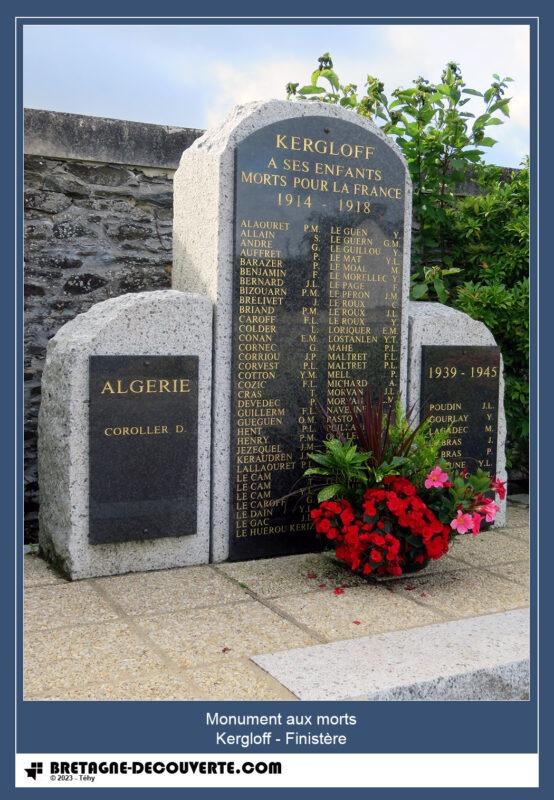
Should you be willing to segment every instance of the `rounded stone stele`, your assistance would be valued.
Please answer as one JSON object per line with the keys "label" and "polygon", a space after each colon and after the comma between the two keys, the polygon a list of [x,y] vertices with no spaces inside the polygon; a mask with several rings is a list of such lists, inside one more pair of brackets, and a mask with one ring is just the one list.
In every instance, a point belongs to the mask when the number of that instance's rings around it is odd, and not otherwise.
{"label": "rounded stone stele", "polygon": [[[38,459],[40,496],[39,539],[41,553],[71,579],[76,579],[205,563],[209,562],[211,398],[212,304],[208,297],[169,290],[124,295],[99,303],[62,327],[49,343],[42,381],[42,397],[38,426]],[[90,545],[88,537],[89,448],[89,359],[90,355],[191,355],[199,357],[197,510],[197,529],[192,535],[115,543]]]}
{"label": "rounded stone stele", "polygon": [[221,124],[207,131],[184,152],[174,178],[174,221],[172,285],[178,289],[206,294],[212,299],[215,308],[214,331],[214,393],[212,467],[213,484],[212,515],[213,536],[212,557],[215,562],[228,558],[229,544],[231,489],[231,426],[233,263],[235,152],[237,145],[256,131],[278,122],[316,116],[347,121],[380,138],[405,167],[405,192],[402,302],[401,307],[400,378],[401,392],[406,383],[407,365],[407,313],[412,213],[411,209],[412,187],[409,172],[402,152],[393,140],[369,120],[339,106],[322,103],[272,100],[236,106]]}
{"label": "rounded stone stele", "polygon": [[[421,388],[422,345],[438,345],[497,346],[494,336],[484,323],[473,319],[465,313],[436,302],[409,301],[408,306],[409,330],[408,395],[408,408],[414,408],[414,418],[419,419]],[[500,368],[498,410],[498,426],[496,475],[503,481],[507,480],[505,452],[506,434],[506,423],[504,407],[504,380],[502,355],[500,355]],[[506,525],[506,500],[501,501],[497,498],[500,508],[495,520],[495,527],[502,527]]]}

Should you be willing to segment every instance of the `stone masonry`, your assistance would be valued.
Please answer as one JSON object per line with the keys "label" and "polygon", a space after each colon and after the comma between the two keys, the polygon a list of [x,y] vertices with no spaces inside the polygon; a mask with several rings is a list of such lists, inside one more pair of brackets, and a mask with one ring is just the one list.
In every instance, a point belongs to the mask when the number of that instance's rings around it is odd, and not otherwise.
{"label": "stone masonry", "polygon": [[173,175],[180,155],[202,131],[187,129],[170,129],[158,126],[31,110],[27,110],[25,117],[25,247],[24,251],[25,345],[24,363],[25,393],[25,498],[26,541],[36,541],[38,514],[38,490],[36,460],[36,433],[40,396],[40,384],[47,343],[61,326],[96,303],[125,293],[168,288],[171,282],[173,190]]}

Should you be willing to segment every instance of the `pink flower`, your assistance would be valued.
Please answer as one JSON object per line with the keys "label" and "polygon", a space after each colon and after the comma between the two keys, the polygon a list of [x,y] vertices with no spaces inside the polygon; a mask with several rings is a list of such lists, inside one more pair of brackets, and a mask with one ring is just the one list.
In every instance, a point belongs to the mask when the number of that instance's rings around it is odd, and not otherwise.
{"label": "pink flower", "polygon": [[459,508],[457,512],[457,517],[450,522],[450,527],[456,531],[460,534],[464,534],[471,530],[473,531],[473,526],[474,522],[471,514],[462,512]]}
{"label": "pink flower", "polygon": [[493,522],[500,508],[494,501],[487,499],[486,498],[486,502],[479,506],[475,509],[482,514],[484,514],[487,522]]}
{"label": "pink flower", "polygon": [[429,489],[432,488],[443,488],[448,481],[448,475],[438,466],[430,471],[425,481],[425,488]]}
{"label": "pink flower", "polygon": [[501,501],[505,498],[506,494],[506,488],[505,486],[506,482],[499,479],[499,478],[495,477],[491,482],[491,487],[499,497]]}
{"label": "pink flower", "polygon": [[480,531],[481,521],[482,523],[482,518],[479,513],[474,513],[472,517],[472,532],[473,536],[477,536]]}

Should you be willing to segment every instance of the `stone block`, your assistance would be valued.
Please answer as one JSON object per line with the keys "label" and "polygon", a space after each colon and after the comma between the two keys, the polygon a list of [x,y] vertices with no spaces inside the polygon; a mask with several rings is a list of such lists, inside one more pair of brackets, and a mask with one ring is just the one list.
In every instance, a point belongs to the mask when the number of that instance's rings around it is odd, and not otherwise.
{"label": "stone block", "polygon": [[[171,290],[126,295],[97,304],[62,327],[49,343],[42,383],[42,401],[39,414],[40,548],[45,557],[58,565],[67,576],[74,579],[204,563],[209,559],[212,310],[210,299]],[[197,497],[190,497],[190,503],[197,503],[196,528],[171,537],[93,544],[89,540],[89,356],[152,356],[185,355],[198,357],[198,418]]]}
{"label": "stone block", "polygon": [[302,700],[344,700],[361,699],[377,701],[422,700],[514,700],[529,699],[529,609],[519,609],[511,611],[430,625],[333,643],[255,656],[251,659]]}
{"label": "stone block", "polygon": [[[422,347],[431,345],[440,346],[497,346],[494,336],[484,323],[475,320],[466,314],[439,303],[410,301],[408,305],[409,329],[408,400],[408,408],[413,408],[414,419],[418,419],[421,399],[422,371]],[[496,447],[496,467],[495,474],[503,480],[507,479],[505,455],[506,423],[504,408],[504,384],[502,355],[500,357],[500,372],[498,390],[498,423]],[[499,501],[500,509],[495,521],[495,527],[503,527],[506,523],[506,500]]]}
{"label": "stone block", "polygon": [[[233,418],[233,348],[233,305],[236,300],[235,255],[235,168],[241,144],[249,137],[280,123],[288,134],[301,131],[309,136],[304,141],[313,143],[314,132],[322,137],[319,144],[328,145],[334,128],[340,141],[348,129],[348,142],[372,144],[376,163],[364,162],[365,167],[384,165],[383,176],[390,172],[402,210],[392,228],[389,222],[378,228],[387,214],[387,201],[376,201],[377,211],[363,218],[383,236],[395,238],[396,227],[402,228],[404,234],[394,253],[401,271],[395,309],[400,321],[395,378],[402,392],[406,383],[407,347],[407,315],[411,230],[411,182],[402,153],[395,143],[370,121],[340,107],[319,103],[274,101],[237,106],[222,124],[205,133],[183,154],[174,182],[174,261],[172,284],[175,288],[209,295],[215,306],[214,335],[213,485],[212,516],[214,561],[228,558],[230,538],[236,524],[230,520],[234,497],[231,484],[236,465],[231,444],[236,436]],[[290,533],[268,536],[260,536],[248,547],[231,554],[235,558],[282,554],[302,547],[309,549],[308,535],[297,521],[294,529],[307,543],[294,542]],[[314,201],[312,222],[320,217],[326,236],[329,221],[339,219],[343,225],[363,226],[362,214],[339,211],[338,195],[329,194]],[[336,166],[338,153],[320,147],[318,151],[299,153],[274,150],[280,163],[284,157],[314,159]],[[292,340],[296,320],[295,297],[288,296],[280,322],[282,326],[281,345],[288,337]],[[272,220],[291,219],[295,225],[303,212],[287,215],[278,207],[275,193],[275,205],[253,204],[252,216],[263,215]],[[281,430],[281,437],[298,473],[298,460],[295,456],[296,438]],[[288,256],[302,270],[307,257],[293,244],[294,253]],[[289,342],[284,360],[292,361],[299,356]],[[287,517],[282,514],[283,524],[272,523],[274,528],[289,531]],[[293,386],[287,372],[292,366],[287,364],[279,377]],[[249,532],[240,541],[247,544],[253,526],[249,519],[244,528]],[[296,419],[296,408],[287,402],[288,417]],[[264,161],[263,169],[269,174],[274,167]],[[280,484],[274,500],[286,493]],[[357,166],[349,150],[348,166]],[[322,118],[322,124],[310,123],[309,118]],[[257,150],[251,163],[262,161]],[[250,196],[255,197],[255,186],[248,186]],[[327,309],[322,307],[319,312],[324,320]],[[288,244],[276,245],[288,253]],[[362,262],[364,271],[373,269]],[[368,323],[374,321],[368,312]],[[284,543],[276,542],[281,535]],[[365,183],[373,186],[369,177]]]}

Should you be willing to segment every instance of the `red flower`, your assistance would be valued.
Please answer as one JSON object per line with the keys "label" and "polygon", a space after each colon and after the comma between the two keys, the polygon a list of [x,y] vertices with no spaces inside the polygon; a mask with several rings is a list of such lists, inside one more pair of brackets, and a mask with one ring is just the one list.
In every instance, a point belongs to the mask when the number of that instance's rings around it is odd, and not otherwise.
{"label": "red flower", "polygon": [[327,534],[333,528],[330,522],[327,518],[317,519],[315,526],[317,532]]}
{"label": "red flower", "polygon": [[334,501],[323,501],[320,505],[320,509],[326,513],[331,515],[335,515],[335,516],[340,514],[342,510],[342,506],[338,503]]}
{"label": "red flower", "polygon": [[358,543],[359,535],[359,528],[355,525],[351,525],[342,529],[345,537],[345,542],[350,545],[355,545]]}
{"label": "red flower", "polygon": [[[363,493],[362,509],[354,508],[345,498],[338,501],[324,501],[311,515],[315,529],[334,544],[336,557],[352,570],[367,576],[373,573],[380,575],[401,575],[414,564],[423,564],[430,558],[436,559],[447,553],[450,531],[418,495],[415,485],[401,476],[388,476],[381,487],[368,489]],[[341,586],[333,591],[337,596],[344,592]],[[420,543],[414,541],[416,536]]]}
{"label": "red flower", "polygon": [[448,532],[445,534],[435,536],[426,542],[426,550],[429,557],[435,560],[441,558],[448,550]]}
{"label": "red flower", "polygon": [[353,522],[355,518],[352,512],[351,508],[346,508],[341,512],[340,517],[341,521],[343,525],[349,525]]}

